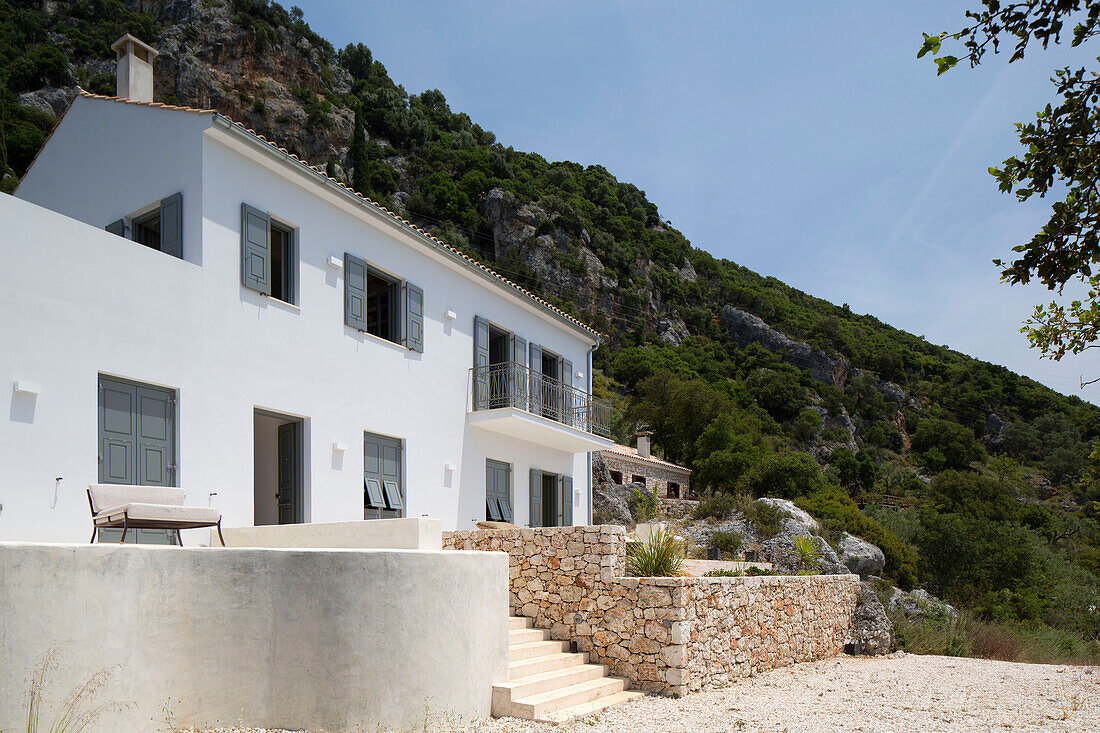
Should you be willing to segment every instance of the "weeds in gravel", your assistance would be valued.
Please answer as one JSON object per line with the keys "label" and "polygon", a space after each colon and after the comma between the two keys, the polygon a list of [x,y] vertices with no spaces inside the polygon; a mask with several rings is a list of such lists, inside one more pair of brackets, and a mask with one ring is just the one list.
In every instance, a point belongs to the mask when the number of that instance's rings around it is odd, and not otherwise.
{"label": "weeds in gravel", "polygon": [[26,733],[77,733],[90,727],[102,716],[109,712],[118,712],[130,708],[133,704],[113,702],[93,705],[93,699],[106,688],[116,672],[122,668],[119,664],[94,672],[84,683],[73,688],[56,706],[52,723],[47,726],[40,726],[44,697],[51,678],[60,666],[61,650],[55,646],[37,658],[29,680],[29,700]]}

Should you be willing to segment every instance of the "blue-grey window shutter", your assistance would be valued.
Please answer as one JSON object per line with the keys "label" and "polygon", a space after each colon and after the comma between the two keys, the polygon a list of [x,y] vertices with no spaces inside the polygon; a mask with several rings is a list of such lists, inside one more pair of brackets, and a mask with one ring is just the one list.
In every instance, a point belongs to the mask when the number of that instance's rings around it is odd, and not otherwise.
{"label": "blue-grey window shutter", "polygon": [[106,225],[105,230],[110,233],[120,236],[125,236],[125,219],[120,219]]}
{"label": "blue-grey window shutter", "polygon": [[161,200],[160,204],[161,222],[161,251],[178,258],[183,258],[182,218],[182,193],[177,193]]}
{"label": "blue-grey window shutter", "polygon": [[473,389],[474,409],[486,409],[489,405],[489,378],[488,369],[490,356],[489,351],[489,328],[487,320],[479,316],[475,316],[474,321],[473,345],[474,349],[473,359],[474,371]]}
{"label": "blue-grey window shutter", "polygon": [[530,512],[530,527],[537,527],[542,526],[542,474],[541,470],[531,468],[530,473],[529,500]]}
{"label": "blue-grey window shutter", "polygon": [[503,520],[510,523],[513,522],[512,510],[508,498],[499,497],[497,501]]}
{"label": "blue-grey window shutter", "polygon": [[385,497],[390,509],[397,510],[402,509],[403,505],[400,489],[396,481],[385,480],[383,483]]}
{"label": "blue-grey window shutter", "polygon": [[529,395],[529,411],[536,414],[541,412],[542,384],[542,376],[541,372],[542,360],[542,353],[541,346],[532,342],[529,346],[529,372],[530,376]]}
{"label": "blue-grey window shutter", "polygon": [[572,526],[573,522],[573,516],[572,512],[573,504],[573,481],[571,476],[561,476],[562,526]]}
{"label": "blue-grey window shutter", "polygon": [[402,323],[403,330],[401,344],[412,351],[423,353],[424,348],[423,337],[424,328],[423,323],[423,291],[418,287],[406,281],[403,286],[404,316]]}
{"label": "blue-grey window shutter", "polygon": [[344,281],[345,285],[345,324],[361,331],[366,331],[367,325],[366,301],[367,297],[367,267],[364,261],[352,255],[345,253]]}
{"label": "blue-grey window shutter", "polygon": [[512,359],[515,365],[510,371],[509,385],[513,401],[513,406],[520,409],[527,410],[527,395],[529,383],[529,379],[525,370],[527,355],[527,340],[515,334],[512,334]]}
{"label": "blue-grey window shutter", "polygon": [[365,478],[364,483],[367,507],[377,509],[381,509],[385,508],[385,504],[381,482],[376,478]]}
{"label": "blue-grey window shutter", "polygon": [[245,286],[267,295],[271,295],[271,261],[270,238],[270,219],[266,213],[242,203],[241,253],[242,257],[242,282]]}

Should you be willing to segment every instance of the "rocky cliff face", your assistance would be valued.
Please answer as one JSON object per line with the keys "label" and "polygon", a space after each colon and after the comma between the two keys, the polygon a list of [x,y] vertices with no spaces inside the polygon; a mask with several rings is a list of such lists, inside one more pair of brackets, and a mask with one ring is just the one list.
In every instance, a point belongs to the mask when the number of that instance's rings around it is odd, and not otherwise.
{"label": "rocky cliff face", "polygon": [[718,317],[720,325],[734,340],[742,344],[756,343],[773,352],[781,355],[792,364],[810,372],[816,380],[828,385],[843,388],[849,376],[850,367],[846,361],[831,358],[822,351],[802,342],[796,341],[770,327],[764,320],[748,312],[726,305],[721,310]]}
{"label": "rocky cliff face", "polygon": [[[156,38],[142,38],[160,52],[154,64],[154,93],[156,101],[216,110],[272,139],[313,164],[345,159],[355,113],[340,104],[339,96],[351,90],[351,76],[327,57],[332,56],[308,38],[289,29],[264,25],[261,32],[227,0],[166,0],[162,2],[131,2],[127,6],[153,15],[161,32]],[[66,49],[70,64],[69,84],[21,94],[19,103],[55,115],[63,111],[75,93],[78,81],[91,91],[113,94],[114,60],[83,56],[72,47]],[[59,34],[54,40],[64,49],[68,42]]]}

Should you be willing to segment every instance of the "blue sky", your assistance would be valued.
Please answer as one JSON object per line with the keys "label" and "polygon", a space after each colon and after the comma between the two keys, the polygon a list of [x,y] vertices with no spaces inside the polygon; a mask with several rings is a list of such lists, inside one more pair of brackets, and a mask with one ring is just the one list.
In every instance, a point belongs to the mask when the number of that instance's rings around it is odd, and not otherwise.
{"label": "blue sky", "polygon": [[978,69],[959,68],[938,79],[931,61],[915,59],[922,33],[958,28],[973,0],[905,2],[551,2],[366,2],[297,0],[312,28],[338,46],[362,41],[410,93],[438,87],[454,110],[465,112],[504,143],[557,160],[604,164],[619,179],[637,184],[694,245],[819,296],[982,359],[1005,365],[1062,391],[1100,403],[1100,385],[1078,390],[1079,378],[1100,376],[1100,362],[1089,355],[1056,363],[1040,359],[1017,329],[1034,304],[1049,297],[1045,289],[1002,286],[991,260],[1028,239],[1048,217],[1046,202],[1024,205],[1000,194],[986,169],[1018,151],[1012,123],[1028,119],[1051,98],[1050,72],[1057,66],[1088,63],[1082,50],[1051,49],[1010,65],[1005,55],[990,58]]}

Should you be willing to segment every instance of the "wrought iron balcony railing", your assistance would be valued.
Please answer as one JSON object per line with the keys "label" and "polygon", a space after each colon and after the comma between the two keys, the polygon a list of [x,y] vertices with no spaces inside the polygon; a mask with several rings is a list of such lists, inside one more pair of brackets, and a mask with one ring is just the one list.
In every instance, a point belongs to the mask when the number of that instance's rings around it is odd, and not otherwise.
{"label": "wrought iron balcony railing", "polygon": [[472,368],[473,410],[480,411],[508,407],[513,407],[604,438],[611,438],[611,410],[609,401],[593,397],[587,393],[515,362],[506,362]]}

